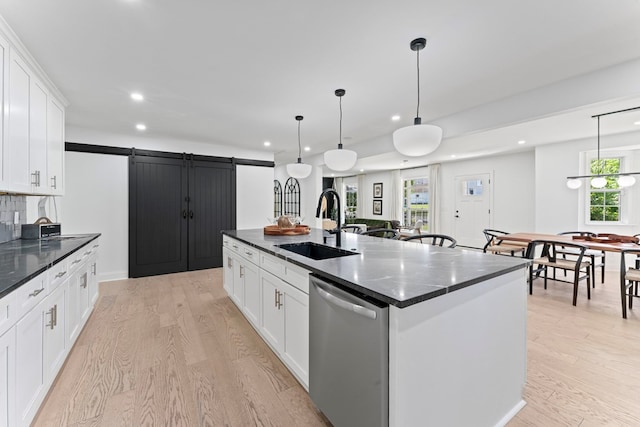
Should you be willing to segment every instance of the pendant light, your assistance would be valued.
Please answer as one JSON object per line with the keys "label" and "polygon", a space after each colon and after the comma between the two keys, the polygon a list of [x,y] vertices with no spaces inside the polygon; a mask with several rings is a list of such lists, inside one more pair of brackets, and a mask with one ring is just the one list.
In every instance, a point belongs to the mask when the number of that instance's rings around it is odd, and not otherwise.
{"label": "pendant light", "polygon": [[571,189],[577,189],[581,187],[582,183],[582,179],[586,178],[590,179],[590,186],[597,189],[605,188],[607,184],[607,177],[616,178],[619,187],[621,188],[633,186],[636,181],[635,175],[640,175],[640,172],[615,173],[611,174],[603,173],[603,167],[600,156],[600,117],[603,116],[621,113],[640,109],[640,106],[616,111],[591,116],[597,119],[597,167],[598,173],[594,175],[572,176],[567,177],[566,186]]}
{"label": "pendant light", "polygon": [[312,170],[312,165],[302,163],[301,155],[300,132],[300,123],[303,119],[303,116],[295,116],[295,118],[298,122],[298,142],[299,154],[296,163],[291,163],[286,165],[286,169],[289,176],[299,179],[305,178],[309,176]]}
{"label": "pendant light", "polygon": [[417,52],[417,93],[418,97],[416,117],[414,120],[414,125],[398,129],[393,134],[393,142],[397,151],[406,156],[424,156],[436,150],[440,144],[442,139],[443,131],[439,126],[426,124],[421,124],[421,118],[419,117],[420,97],[419,53],[426,45],[426,38],[417,38],[410,42],[410,49]]}
{"label": "pendant light", "polygon": [[342,108],[341,101],[346,92],[344,89],[336,89],[335,94],[339,99],[340,112],[339,127],[339,140],[338,149],[330,150],[324,153],[324,161],[327,167],[336,171],[345,171],[354,167],[357,160],[357,152],[343,148],[342,141]]}

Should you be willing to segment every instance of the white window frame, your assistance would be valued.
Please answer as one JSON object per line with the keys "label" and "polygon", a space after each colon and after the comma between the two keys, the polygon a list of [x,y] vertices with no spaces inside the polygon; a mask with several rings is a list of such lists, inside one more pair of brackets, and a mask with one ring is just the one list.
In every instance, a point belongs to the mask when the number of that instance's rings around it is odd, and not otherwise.
{"label": "white window frame", "polygon": [[[583,186],[583,204],[584,224],[594,226],[606,226],[629,225],[630,221],[631,208],[633,201],[632,195],[628,188],[620,188],[620,210],[619,221],[592,221],[590,213],[591,187],[589,179],[586,179]],[[601,151],[600,156],[601,159],[614,158],[620,158],[620,173],[630,172],[631,159],[632,153],[628,151]],[[588,152],[585,157],[584,164],[585,175],[591,174],[590,165],[592,160],[598,160],[597,152]]]}

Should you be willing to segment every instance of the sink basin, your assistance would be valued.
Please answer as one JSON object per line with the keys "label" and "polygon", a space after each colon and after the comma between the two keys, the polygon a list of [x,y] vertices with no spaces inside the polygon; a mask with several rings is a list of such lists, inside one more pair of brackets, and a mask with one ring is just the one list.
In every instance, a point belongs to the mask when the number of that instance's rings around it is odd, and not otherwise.
{"label": "sink basin", "polygon": [[282,244],[276,246],[282,249],[294,252],[300,255],[317,260],[321,260],[352,255],[356,255],[359,253],[311,242],[302,242],[300,243]]}

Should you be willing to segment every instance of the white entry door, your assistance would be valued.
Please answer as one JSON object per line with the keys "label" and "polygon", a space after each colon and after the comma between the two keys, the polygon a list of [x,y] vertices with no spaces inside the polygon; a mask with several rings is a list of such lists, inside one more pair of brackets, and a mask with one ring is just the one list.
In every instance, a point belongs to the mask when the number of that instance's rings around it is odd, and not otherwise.
{"label": "white entry door", "polygon": [[467,246],[471,247],[482,248],[486,242],[485,238],[482,231],[487,228],[491,228],[492,221],[491,202],[491,194],[492,190],[491,177],[490,173],[460,176],[455,177],[455,206],[454,213],[455,233],[454,238],[456,239],[459,246]]}

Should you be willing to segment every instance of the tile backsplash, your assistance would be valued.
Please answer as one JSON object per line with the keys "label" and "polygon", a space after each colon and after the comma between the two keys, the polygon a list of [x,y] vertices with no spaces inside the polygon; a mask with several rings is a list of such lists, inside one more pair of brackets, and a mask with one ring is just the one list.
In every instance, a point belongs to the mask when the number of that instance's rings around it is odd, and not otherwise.
{"label": "tile backsplash", "polygon": [[[0,243],[6,242],[12,240],[19,239],[21,236],[21,224],[26,223],[26,196],[6,195],[0,195]],[[18,223],[14,223],[16,211],[20,217]]]}

